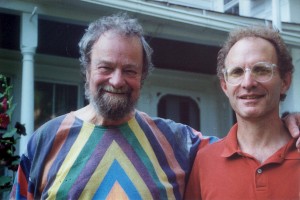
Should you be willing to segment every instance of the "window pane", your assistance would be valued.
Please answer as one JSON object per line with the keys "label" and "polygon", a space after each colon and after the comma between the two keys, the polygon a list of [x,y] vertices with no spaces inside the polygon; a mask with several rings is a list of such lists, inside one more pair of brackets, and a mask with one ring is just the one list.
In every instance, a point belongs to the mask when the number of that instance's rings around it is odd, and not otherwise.
{"label": "window pane", "polygon": [[57,84],[53,83],[48,83],[36,81],[35,84],[35,129],[37,128],[47,121],[55,117],[69,112],[77,109],[77,105],[78,87],[74,85]]}
{"label": "window pane", "polygon": [[56,91],[55,100],[56,104],[55,109],[55,114],[56,116],[64,114],[73,110],[76,110],[77,106],[77,92],[78,94],[77,86],[68,85],[56,84],[55,91]]}
{"label": "window pane", "polygon": [[198,130],[200,130],[200,112],[196,102],[192,99],[190,97],[171,95],[166,95],[160,99],[158,106],[158,116],[161,117],[171,119],[177,122],[183,123],[188,125]]}
{"label": "window pane", "polygon": [[35,82],[35,94],[34,103],[35,111],[34,109],[35,121],[35,129],[45,122],[51,119],[52,109],[52,99],[53,93],[52,84],[48,83],[40,82]]}
{"label": "window pane", "polygon": [[226,10],[225,13],[230,14],[239,15],[239,5],[235,5],[237,6],[234,6]]}

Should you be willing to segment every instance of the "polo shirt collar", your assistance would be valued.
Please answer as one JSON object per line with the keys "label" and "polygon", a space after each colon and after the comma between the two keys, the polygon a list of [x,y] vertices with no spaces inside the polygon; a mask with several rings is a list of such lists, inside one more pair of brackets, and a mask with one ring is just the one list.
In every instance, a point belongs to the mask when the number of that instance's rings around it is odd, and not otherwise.
{"label": "polo shirt collar", "polygon": [[235,154],[240,152],[239,147],[237,141],[237,130],[238,126],[236,123],[230,130],[226,137],[224,139],[224,143],[225,143],[223,152],[222,152],[221,156],[224,157],[229,157]]}
{"label": "polo shirt collar", "polygon": [[[228,158],[236,154],[242,154],[242,153],[238,145],[237,138],[237,132],[238,126],[236,123],[230,130],[226,137],[224,139],[224,144],[225,142],[224,148],[221,154],[222,157],[226,157]],[[300,160],[300,153],[295,150],[296,148],[296,139],[294,138],[293,137],[284,148],[281,148],[280,152],[275,152],[281,154],[280,157],[286,159],[293,159]]]}

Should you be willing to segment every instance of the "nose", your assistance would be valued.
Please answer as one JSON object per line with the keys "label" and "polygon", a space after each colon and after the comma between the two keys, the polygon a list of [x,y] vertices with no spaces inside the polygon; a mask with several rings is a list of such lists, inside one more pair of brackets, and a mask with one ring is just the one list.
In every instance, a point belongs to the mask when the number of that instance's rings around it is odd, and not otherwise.
{"label": "nose", "polygon": [[251,88],[257,85],[257,82],[253,76],[251,72],[251,69],[249,68],[245,68],[245,71],[244,76],[242,80],[241,85],[244,88]]}
{"label": "nose", "polygon": [[120,87],[124,86],[125,80],[124,78],[121,70],[115,70],[111,75],[110,80],[109,78],[109,82],[113,87],[117,88],[121,88]]}

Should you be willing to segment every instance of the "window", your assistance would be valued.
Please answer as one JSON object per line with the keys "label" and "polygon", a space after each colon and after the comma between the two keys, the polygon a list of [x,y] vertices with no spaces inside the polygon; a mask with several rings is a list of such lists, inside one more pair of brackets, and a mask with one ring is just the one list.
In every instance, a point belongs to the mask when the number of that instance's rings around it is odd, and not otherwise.
{"label": "window", "polygon": [[0,41],[0,47],[6,49],[15,50],[19,51],[20,49],[20,16],[11,14],[0,13],[0,36],[1,34]]}
{"label": "window", "polygon": [[178,122],[189,125],[197,130],[200,130],[200,111],[197,104],[192,98],[184,96],[170,95],[164,95],[160,100],[158,104],[158,116],[161,117],[171,119],[177,122]]}
{"label": "window", "polygon": [[239,15],[239,0],[224,0],[224,12],[228,14],[230,14]]}
{"label": "window", "polygon": [[224,5],[225,5],[235,0],[224,0]]}
{"label": "window", "polygon": [[34,123],[35,129],[37,128],[47,121],[55,117],[77,109],[78,90],[78,86],[74,85],[59,84],[36,81],[35,84],[35,94],[34,105],[35,109],[34,113],[35,117],[35,121]]}

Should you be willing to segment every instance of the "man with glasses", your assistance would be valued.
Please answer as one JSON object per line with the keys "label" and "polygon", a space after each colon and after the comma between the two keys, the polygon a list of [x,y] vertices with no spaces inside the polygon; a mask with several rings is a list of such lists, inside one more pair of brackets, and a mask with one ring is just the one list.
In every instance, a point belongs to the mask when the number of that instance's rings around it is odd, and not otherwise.
{"label": "man with glasses", "polygon": [[291,137],[279,116],[279,103],[285,99],[287,91],[291,84],[294,67],[292,63],[292,59],[282,39],[277,31],[267,27],[247,27],[233,31],[218,54],[218,74],[222,89],[228,98],[232,107],[236,114],[237,122],[231,129],[226,137],[222,140],[199,150],[191,173],[186,193],[186,199],[300,199],[300,155],[295,147],[296,140]]}

